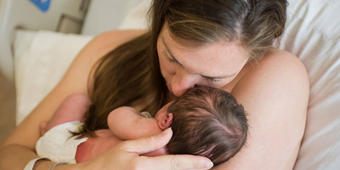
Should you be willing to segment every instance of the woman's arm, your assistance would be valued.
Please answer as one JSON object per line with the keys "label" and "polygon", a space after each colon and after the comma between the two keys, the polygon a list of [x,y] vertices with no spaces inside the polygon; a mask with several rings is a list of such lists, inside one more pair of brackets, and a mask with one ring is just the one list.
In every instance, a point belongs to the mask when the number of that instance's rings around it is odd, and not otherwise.
{"label": "woman's arm", "polygon": [[[87,86],[88,76],[92,67],[97,60],[116,47],[120,44],[140,34],[145,31],[130,31],[112,31],[104,33],[96,37],[79,53],[62,79],[58,84],[25,119],[1,145],[0,152],[0,169],[23,169],[30,160],[38,157],[35,152],[35,144],[40,136],[39,131],[39,123],[45,121],[49,121],[57,108],[64,99],[68,96],[75,93],[87,95]],[[209,159],[202,157],[186,155],[176,156],[178,155],[170,155],[150,158],[139,155],[156,150],[162,147],[169,141],[172,133],[163,133],[156,136],[149,137],[132,141],[123,142],[119,145],[111,149],[94,159],[84,163],[72,165],[61,165],[54,168],[56,170],[66,170],[70,169],[74,170],[97,169],[136,169],[142,167],[152,170],[155,169],[175,170],[186,169],[208,169],[212,166]],[[37,162],[34,170],[45,170],[50,168],[54,163],[46,160],[42,160]]]}
{"label": "woman's arm", "polygon": [[301,141],[304,133],[309,93],[309,80],[304,66],[298,58],[286,52],[279,50],[274,50],[256,65],[252,66],[246,66],[247,72],[235,87],[232,93],[243,106],[248,114],[249,132],[247,143],[239,153],[229,161],[213,169],[216,170],[224,169],[255,170],[271,169],[280,170],[292,170],[297,157]]}
{"label": "woman's arm", "polygon": [[157,120],[153,118],[147,118],[141,115],[138,111],[133,108],[129,107],[120,107],[111,112],[108,117],[108,124],[111,131],[119,138],[123,140],[131,140],[149,136],[158,134],[162,132],[162,130],[158,127],[157,122]]}
{"label": "woman's arm", "polygon": [[[121,143],[117,146],[103,153],[92,161],[90,161],[78,164],[68,165],[61,165],[54,168],[54,170],[65,170],[69,169],[74,170],[97,169],[103,170],[108,169],[130,170],[141,169],[156,170],[160,169],[165,170],[182,170],[186,169],[201,170],[205,170],[210,169],[213,165],[210,160],[204,157],[185,155],[171,155],[155,157],[151,157],[139,156],[141,155],[156,150],[165,146],[171,138],[173,132],[169,129],[157,135],[132,141],[126,141]],[[23,169],[27,163],[22,160],[31,160],[36,158],[36,154],[26,147],[19,145],[10,145],[1,149],[1,152],[7,152],[8,155],[0,154],[0,160],[4,160],[10,157],[21,157],[21,159],[16,159],[11,162],[7,161],[2,161],[0,165],[0,169]],[[34,170],[47,170],[55,163],[45,160],[41,160],[35,164]]]}
{"label": "woman's arm", "polygon": [[[49,121],[57,108],[66,97],[72,94],[78,93],[87,95],[87,88],[88,76],[92,67],[96,61],[121,43],[141,33],[141,31],[113,31],[102,34],[96,37],[79,53],[62,79],[57,85],[24,120],[4,142],[1,146],[0,158],[5,158],[0,160],[0,166],[6,165],[17,166],[16,168],[1,167],[0,169],[23,169],[23,165],[28,163],[33,157],[37,157],[36,155],[32,156],[35,149],[35,144],[40,136],[39,131],[39,123],[45,121]],[[13,155],[14,150],[21,154]],[[19,151],[22,150],[22,153]]]}

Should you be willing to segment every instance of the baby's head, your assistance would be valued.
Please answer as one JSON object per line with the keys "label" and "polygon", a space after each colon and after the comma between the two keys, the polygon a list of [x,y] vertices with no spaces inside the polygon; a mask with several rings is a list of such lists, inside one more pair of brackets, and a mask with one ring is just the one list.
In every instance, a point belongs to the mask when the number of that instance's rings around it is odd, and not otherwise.
{"label": "baby's head", "polygon": [[196,87],[189,90],[177,100],[171,104],[167,109],[167,111],[169,118],[173,132],[173,136],[167,146],[167,152],[174,154],[190,154],[204,156],[208,158],[217,165],[226,161],[232,157],[242,148],[246,141],[247,137],[248,125],[246,115],[243,106],[238,104],[234,96],[229,93],[219,89],[208,87]]}

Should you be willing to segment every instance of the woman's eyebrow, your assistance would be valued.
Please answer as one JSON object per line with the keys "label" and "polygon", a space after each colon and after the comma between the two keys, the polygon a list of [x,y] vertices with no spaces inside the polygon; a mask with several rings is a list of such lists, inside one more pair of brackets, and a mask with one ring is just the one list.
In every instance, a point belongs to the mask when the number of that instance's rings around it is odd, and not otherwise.
{"label": "woman's eyebrow", "polygon": [[173,55],[171,51],[167,45],[164,40],[164,36],[162,36],[162,42],[168,52],[173,60],[177,63],[182,67],[184,68],[184,67]]}
{"label": "woman's eyebrow", "polygon": [[[162,38],[162,42],[166,49],[170,55],[171,58],[178,64],[185,69],[185,68],[173,55],[171,51],[165,42],[164,37],[163,35]],[[214,77],[205,75],[200,75],[203,77],[209,79],[222,79],[232,77],[236,75],[236,73],[233,73],[233,74],[221,76]]]}

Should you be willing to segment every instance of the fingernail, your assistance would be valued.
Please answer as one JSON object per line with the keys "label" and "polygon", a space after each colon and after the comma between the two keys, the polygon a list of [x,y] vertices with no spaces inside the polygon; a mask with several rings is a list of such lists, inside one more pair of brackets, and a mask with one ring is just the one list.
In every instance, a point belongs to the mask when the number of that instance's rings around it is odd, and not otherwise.
{"label": "fingernail", "polygon": [[211,163],[207,163],[204,168],[208,168],[209,169],[213,167],[214,166],[213,162],[209,162]]}
{"label": "fingernail", "polygon": [[164,136],[165,135],[169,133],[170,133],[171,129],[171,127],[167,128],[167,129],[163,131]]}

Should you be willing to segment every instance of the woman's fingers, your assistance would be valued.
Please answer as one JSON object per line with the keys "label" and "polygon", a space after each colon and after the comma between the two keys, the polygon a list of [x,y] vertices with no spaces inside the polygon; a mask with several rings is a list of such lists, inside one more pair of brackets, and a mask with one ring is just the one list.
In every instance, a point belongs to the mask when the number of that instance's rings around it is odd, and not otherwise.
{"label": "woman's fingers", "polygon": [[[144,167],[141,169],[146,169],[150,170],[157,169],[157,170],[161,167],[165,170],[198,170],[209,169],[213,167],[213,163],[207,158],[199,156],[185,155],[165,155],[167,156],[147,157],[141,156],[138,162],[140,162],[140,166]],[[139,155],[143,154],[159,149],[163,147],[168,143],[172,136],[172,132],[171,128],[170,128],[157,135],[139,139],[131,141],[127,141],[123,147],[127,152],[134,153]]]}
{"label": "woman's fingers", "polygon": [[129,141],[125,141],[98,156],[90,161],[78,164],[79,169],[99,169],[106,170],[110,169],[129,170],[135,169],[158,170],[160,169],[165,170],[205,170],[210,169],[213,165],[209,159],[204,157],[199,156],[185,155],[169,155],[150,157],[145,156],[141,156],[141,155],[164,147],[168,142],[171,138],[172,134],[172,129],[168,129],[157,135],[148,137]]}
{"label": "woman's fingers", "polygon": [[157,135],[144,138],[136,139],[137,140],[128,141],[125,143],[126,151],[133,153],[137,153],[139,155],[144,154],[149,152],[154,151],[163,147],[169,142],[172,136],[172,132],[171,128],[169,128]]}

